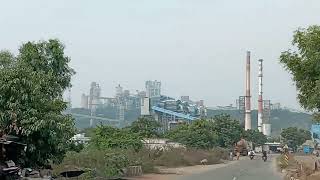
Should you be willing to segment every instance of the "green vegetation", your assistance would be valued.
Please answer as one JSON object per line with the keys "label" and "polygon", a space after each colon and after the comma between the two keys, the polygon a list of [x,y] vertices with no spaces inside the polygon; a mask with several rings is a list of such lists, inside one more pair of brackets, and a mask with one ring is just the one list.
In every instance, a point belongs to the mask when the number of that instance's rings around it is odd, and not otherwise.
{"label": "green vegetation", "polygon": [[248,141],[252,142],[254,147],[260,146],[267,142],[267,139],[265,135],[257,130],[254,130],[253,129],[245,131],[244,136],[244,138]]}
{"label": "green vegetation", "polygon": [[128,128],[132,133],[136,134],[140,137],[145,138],[154,138],[161,137],[161,132],[160,134],[158,130],[161,126],[158,122],[151,118],[144,117],[140,117],[129,126]]}
{"label": "green vegetation", "polygon": [[142,144],[141,140],[143,139],[136,134],[132,133],[126,129],[120,129],[108,126],[106,126],[100,125],[102,126],[98,126],[95,130],[95,133],[91,140],[94,147],[98,149],[131,149],[138,150],[142,148]]}
{"label": "green vegetation", "polygon": [[0,52],[0,111],[0,128],[7,134],[17,135],[23,143],[28,144],[25,158],[23,164],[29,166],[41,166],[51,162],[60,162],[63,158],[68,148],[68,141],[75,132],[73,117],[61,114],[66,108],[66,104],[62,98],[63,92],[70,86],[71,76],[75,73],[68,65],[70,58],[64,55],[64,46],[57,40],[47,40],[49,41],[31,42],[27,42],[20,47],[17,57],[7,51]]}
{"label": "green vegetation", "polygon": [[[73,147],[74,151],[69,153],[60,165],[55,166],[55,172],[57,174],[68,167],[86,169],[88,172],[83,175],[83,179],[92,178],[92,176],[101,177],[113,177],[120,176],[124,173],[121,170],[129,166],[135,165],[140,165],[145,173],[157,171],[157,166],[175,167],[180,166],[184,166],[200,164],[200,160],[207,159],[209,164],[220,163],[221,159],[228,159],[228,152],[221,147],[229,147],[233,145],[232,138],[240,139],[243,132],[238,122],[225,115],[221,115],[211,120],[197,120],[190,124],[182,125],[164,135],[172,141],[179,142],[186,147],[174,148],[171,146],[165,146],[149,149],[142,144],[144,138],[162,137],[158,130],[160,125],[151,118],[142,117],[130,126],[121,129],[108,126],[101,125],[93,129],[87,129],[82,131],[91,135],[92,139],[89,145],[85,147],[82,151],[76,153],[77,148]],[[228,127],[232,130],[227,131]]]}
{"label": "green vegetation", "polygon": [[231,146],[238,141],[239,141],[244,134],[244,130],[243,129],[240,125],[238,120],[232,119],[229,115],[221,114],[223,115],[218,115],[213,118],[214,126],[213,130],[216,132],[219,138],[218,137],[218,142],[220,147],[229,147]]}
{"label": "green vegetation", "polygon": [[290,128],[283,129],[282,133],[281,131],[281,136],[288,145],[290,147],[291,147],[296,150],[298,146],[302,145],[306,140],[310,140],[311,139],[311,135],[310,131],[305,130],[296,128],[297,127],[288,127]]}
{"label": "green vegetation", "polygon": [[218,145],[218,138],[217,134],[214,130],[213,122],[212,121],[202,120],[198,120],[190,124],[185,124],[178,127],[177,128],[170,131],[166,134],[166,137],[176,142],[178,142],[185,145],[189,148],[208,149],[215,147]]}
{"label": "green vegetation", "polygon": [[295,82],[298,92],[298,98],[300,103],[305,109],[316,112],[314,118],[315,122],[320,122],[320,115],[318,114],[320,110],[320,82],[319,84],[320,67],[319,60],[320,56],[319,52],[320,42],[320,26],[311,26],[306,29],[299,29],[294,32],[292,44],[298,51],[289,50],[282,53],[280,57],[280,61],[283,65],[287,71],[291,73]]}

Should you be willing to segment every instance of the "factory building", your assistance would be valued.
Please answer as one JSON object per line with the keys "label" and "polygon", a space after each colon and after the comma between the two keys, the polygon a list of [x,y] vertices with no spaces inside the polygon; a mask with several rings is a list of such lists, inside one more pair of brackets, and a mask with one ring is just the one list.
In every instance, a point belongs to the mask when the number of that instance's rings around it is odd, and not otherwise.
{"label": "factory building", "polygon": [[88,104],[89,99],[88,95],[82,94],[81,99],[81,108],[86,109],[90,108],[88,106]]}
{"label": "factory building", "polygon": [[147,96],[147,97],[152,98],[156,97],[160,97],[161,93],[161,82],[160,82],[156,80],[154,81],[146,81],[145,85]]}

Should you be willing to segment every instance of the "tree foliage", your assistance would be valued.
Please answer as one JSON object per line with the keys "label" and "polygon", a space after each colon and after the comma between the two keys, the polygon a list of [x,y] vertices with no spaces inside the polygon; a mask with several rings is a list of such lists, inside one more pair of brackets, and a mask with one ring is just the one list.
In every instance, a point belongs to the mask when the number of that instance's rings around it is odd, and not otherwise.
{"label": "tree foliage", "polygon": [[206,149],[218,146],[221,147],[230,147],[242,137],[244,132],[242,127],[240,125],[239,121],[232,119],[229,115],[223,114],[215,116],[213,119],[207,120],[197,120],[190,124],[186,124],[179,127],[169,132],[166,136],[171,139],[186,145],[190,147]]}
{"label": "tree foliage", "polygon": [[131,126],[127,127],[130,131],[131,132],[139,135],[140,137],[145,138],[155,138],[160,137],[160,132],[159,134],[158,128],[161,127],[160,123],[156,121],[153,118],[141,117],[134,121]]}
{"label": "tree foliage", "polygon": [[170,131],[166,134],[166,137],[172,140],[183,144],[189,147],[201,149],[207,149],[212,148],[217,146],[217,142],[218,138],[216,132],[214,132],[213,127],[213,123],[212,121],[202,120],[196,120],[190,124],[186,124],[178,126],[177,128]]}
{"label": "tree foliage", "polygon": [[244,137],[247,141],[252,142],[254,147],[263,145],[263,144],[267,142],[267,137],[262,133],[257,130],[249,129],[251,130],[246,130],[244,134]]}
{"label": "tree foliage", "polygon": [[290,128],[283,129],[283,131],[281,133],[281,137],[285,139],[283,140],[291,147],[295,149],[299,146],[303,144],[306,140],[310,140],[311,139],[311,135],[310,131],[305,130],[303,129],[299,129],[296,127],[288,127]]}
{"label": "tree foliage", "polygon": [[15,59],[14,55],[10,52],[6,50],[0,50],[0,69],[9,67],[11,65],[14,63]]}
{"label": "tree foliage", "polygon": [[142,139],[136,134],[130,132],[129,130],[125,129],[120,129],[109,126],[100,125],[95,129],[95,133],[92,139],[91,140],[91,144],[95,147],[99,149],[131,149],[138,150],[142,148]]}
{"label": "tree foliage", "polygon": [[15,57],[10,53],[6,52],[1,54],[0,58],[0,62],[7,62],[2,64],[4,68],[0,69],[0,128],[7,134],[17,134],[25,144],[27,143],[26,165],[37,166],[45,165],[49,161],[57,162],[61,161],[67,149],[67,141],[71,138],[75,131],[74,122],[71,116],[62,114],[66,107],[66,102],[63,101],[62,95],[66,88],[71,87],[71,76],[75,73],[68,65],[70,60],[64,53],[64,46],[57,40],[48,40],[50,41],[28,42],[22,45],[19,50],[19,54]]}
{"label": "tree foliage", "polygon": [[[289,50],[282,53],[280,57],[280,61],[284,66],[292,75],[297,87],[298,93],[298,98],[301,105],[306,109],[311,111],[315,111],[319,113],[320,109],[320,47],[320,26],[311,26],[306,29],[299,29],[294,33],[293,38],[292,44],[298,51]],[[320,121],[320,116],[315,116],[319,123]]]}
{"label": "tree foliage", "polygon": [[233,145],[235,143],[240,140],[243,135],[244,131],[239,122],[240,121],[235,120],[230,117],[230,115],[222,114],[223,115],[218,115],[213,118],[214,124],[213,129],[217,134],[219,138],[219,146],[222,147],[229,147]]}

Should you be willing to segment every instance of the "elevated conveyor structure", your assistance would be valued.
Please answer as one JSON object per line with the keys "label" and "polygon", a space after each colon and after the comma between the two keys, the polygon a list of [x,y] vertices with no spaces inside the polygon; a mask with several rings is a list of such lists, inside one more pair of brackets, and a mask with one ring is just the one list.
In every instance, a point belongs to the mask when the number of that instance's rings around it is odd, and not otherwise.
{"label": "elevated conveyor structure", "polygon": [[96,122],[94,123],[105,122],[104,124],[107,124],[113,126],[119,127],[120,123],[120,121],[116,119],[112,119],[101,117],[88,115],[73,113],[70,114],[74,117],[78,117],[90,119],[94,119],[92,120]]}
{"label": "elevated conveyor structure", "polygon": [[156,118],[155,118],[162,126],[162,131],[166,131],[170,129],[171,125],[169,124],[176,124],[181,122],[188,123],[197,119],[199,118],[189,115],[191,114],[186,114],[173,111],[165,109],[160,107],[154,106],[151,107],[151,108],[154,112]]}

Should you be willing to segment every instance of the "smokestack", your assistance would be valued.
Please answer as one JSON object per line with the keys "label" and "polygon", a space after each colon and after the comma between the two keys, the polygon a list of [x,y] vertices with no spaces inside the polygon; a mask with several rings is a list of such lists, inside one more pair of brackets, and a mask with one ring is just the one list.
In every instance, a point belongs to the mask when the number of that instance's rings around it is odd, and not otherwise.
{"label": "smokestack", "polygon": [[259,132],[262,132],[263,131],[262,127],[263,121],[263,99],[262,95],[263,93],[262,89],[263,83],[262,85],[263,71],[263,60],[261,59],[259,59],[259,67],[258,78],[259,84],[258,101],[258,128]]}
{"label": "smokestack", "polygon": [[246,60],[246,87],[245,104],[245,130],[251,129],[251,102],[250,85],[250,51],[247,51]]}

